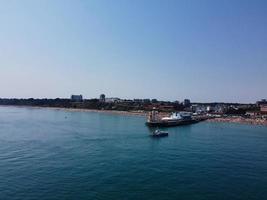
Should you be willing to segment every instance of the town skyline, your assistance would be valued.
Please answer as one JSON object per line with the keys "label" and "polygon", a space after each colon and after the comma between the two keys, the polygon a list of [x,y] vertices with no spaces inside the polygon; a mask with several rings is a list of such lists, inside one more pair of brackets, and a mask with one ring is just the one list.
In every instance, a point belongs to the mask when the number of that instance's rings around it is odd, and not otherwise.
{"label": "town skyline", "polygon": [[177,102],[182,103],[186,100],[188,100],[192,103],[200,103],[207,104],[211,103],[211,104],[215,103],[222,104],[254,104],[261,101],[266,101],[267,98],[260,98],[253,102],[241,102],[235,101],[237,102],[218,101],[196,101],[189,98],[178,98],[173,100],[169,99],[161,99],[153,97],[138,98],[136,97],[131,98],[114,96],[106,96],[106,94],[102,93],[97,96],[93,96],[87,97],[89,96],[85,96],[82,94],[74,93],[66,97],[0,97],[0,99],[71,99],[74,97],[78,97],[81,99],[79,100],[84,100],[101,99],[101,95],[104,95],[104,98],[107,99],[111,100],[115,99],[122,100],[133,100],[131,101],[140,100],[148,100],[152,101],[155,100],[159,102]]}

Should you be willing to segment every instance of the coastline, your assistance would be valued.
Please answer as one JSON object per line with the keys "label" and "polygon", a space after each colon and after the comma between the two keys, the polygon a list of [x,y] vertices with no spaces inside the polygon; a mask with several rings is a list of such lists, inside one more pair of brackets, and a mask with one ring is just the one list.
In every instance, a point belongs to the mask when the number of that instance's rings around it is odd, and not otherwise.
{"label": "coastline", "polygon": [[76,112],[91,112],[98,113],[113,114],[129,116],[146,116],[147,114],[147,112],[145,111],[126,111],[108,110],[99,110],[93,109],[69,108],[57,107],[39,106],[28,106],[24,105],[20,106],[16,105],[0,105],[2,107],[10,107],[27,108],[44,109],[59,110],[63,111]]}
{"label": "coastline", "polygon": [[207,119],[207,122],[211,122],[226,123],[236,123],[240,124],[253,125],[257,126],[258,125],[267,126],[267,120],[261,119],[246,118],[242,117],[228,117],[222,118],[223,117],[219,118],[215,118]]}
{"label": "coastline", "polygon": [[[72,112],[91,112],[95,113],[112,114],[128,116],[135,116],[146,117],[148,113],[147,111],[128,111],[108,110],[102,110],[79,108],[68,108],[58,107],[38,106],[32,106],[20,105],[22,106],[14,105],[0,105],[0,107],[13,107],[24,108],[43,109],[47,109],[63,111]],[[238,117],[240,116],[236,117],[227,117],[211,118],[206,120],[207,122],[226,123],[236,123],[240,124],[253,125],[257,126],[258,125],[267,126],[267,120],[261,119]],[[165,117],[166,113],[164,113]]]}

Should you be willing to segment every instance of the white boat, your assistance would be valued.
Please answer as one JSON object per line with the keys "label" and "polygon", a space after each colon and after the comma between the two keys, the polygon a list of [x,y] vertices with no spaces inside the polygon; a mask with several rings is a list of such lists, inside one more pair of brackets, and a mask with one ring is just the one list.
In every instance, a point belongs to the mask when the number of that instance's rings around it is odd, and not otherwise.
{"label": "white boat", "polygon": [[164,131],[157,130],[153,132],[152,136],[155,137],[163,137],[168,136],[168,132]]}

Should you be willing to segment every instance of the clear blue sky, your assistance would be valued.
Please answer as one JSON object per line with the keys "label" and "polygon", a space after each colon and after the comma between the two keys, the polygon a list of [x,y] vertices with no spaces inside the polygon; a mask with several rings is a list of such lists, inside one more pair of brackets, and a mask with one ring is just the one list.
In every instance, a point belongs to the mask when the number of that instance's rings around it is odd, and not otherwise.
{"label": "clear blue sky", "polygon": [[83,94],[85,98],[98,97],[100,93],[104,93],[108,96],[124,98],[156,98],[164,100],[182,100],[186,98],[196,101],[254,102],[262,97],[267,99],[267,1],[248,0],[186,0],[182,1],[178,0],[133,0],[96,0],[92,1],[64,0],[25,0],[21,1],[0,0],[0,97],[45,98],[68,97],[72,94]]}

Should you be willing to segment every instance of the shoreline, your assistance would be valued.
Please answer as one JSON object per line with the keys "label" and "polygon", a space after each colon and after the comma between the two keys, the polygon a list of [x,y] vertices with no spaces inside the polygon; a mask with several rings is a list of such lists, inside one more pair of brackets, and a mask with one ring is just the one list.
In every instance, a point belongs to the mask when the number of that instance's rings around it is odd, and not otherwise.
{"label": "shoreline", "polygon": [[[135,116],[146,117],[148,113],[147,111],[128,111],[108,110],[98,110],[94,109],[76,108],[68,108],[58,107],[38,106],[34,106],[20,105],[22,106],[16,105],[0,105],[0,107],[13,107],[24,108],[43,109],[47,109],[63,111],[72,112],[87,112],[96,113],[111,114],[129,116]],[[258,119],[239,117],[227,117],[211,118],[204,121],[209,122],[215,123],[213,122],[220,123],[233,123],[249,125],[259,126],[267,126],[267,120],[263,119]]]}
{"label": "shoreline", "polygon": [[205,120],[208,122],[227,123],[231,123],[242,124],[249,125],[260,126],[258,125],[263,126],[267,126],[267,120],[261,119],[246,118],[242,117],[226,117],[224,118],[213,118]]}
{"label": "shoreline", "polygon": [[126,111],[108,110],[100,110],[94,109],[76,108],[69,108],[57,107],[39,106],[32,106],[20,105],[22,106],[16,105],[0,105],[0,107],[10,107],[27,108],[44,109],[58,110],[62,111],[75,112],[89,112],[98,113],[113,114],[129,116],[146,116],[147,114],[147,112],[145,111],[142,112],[138,111]]}

